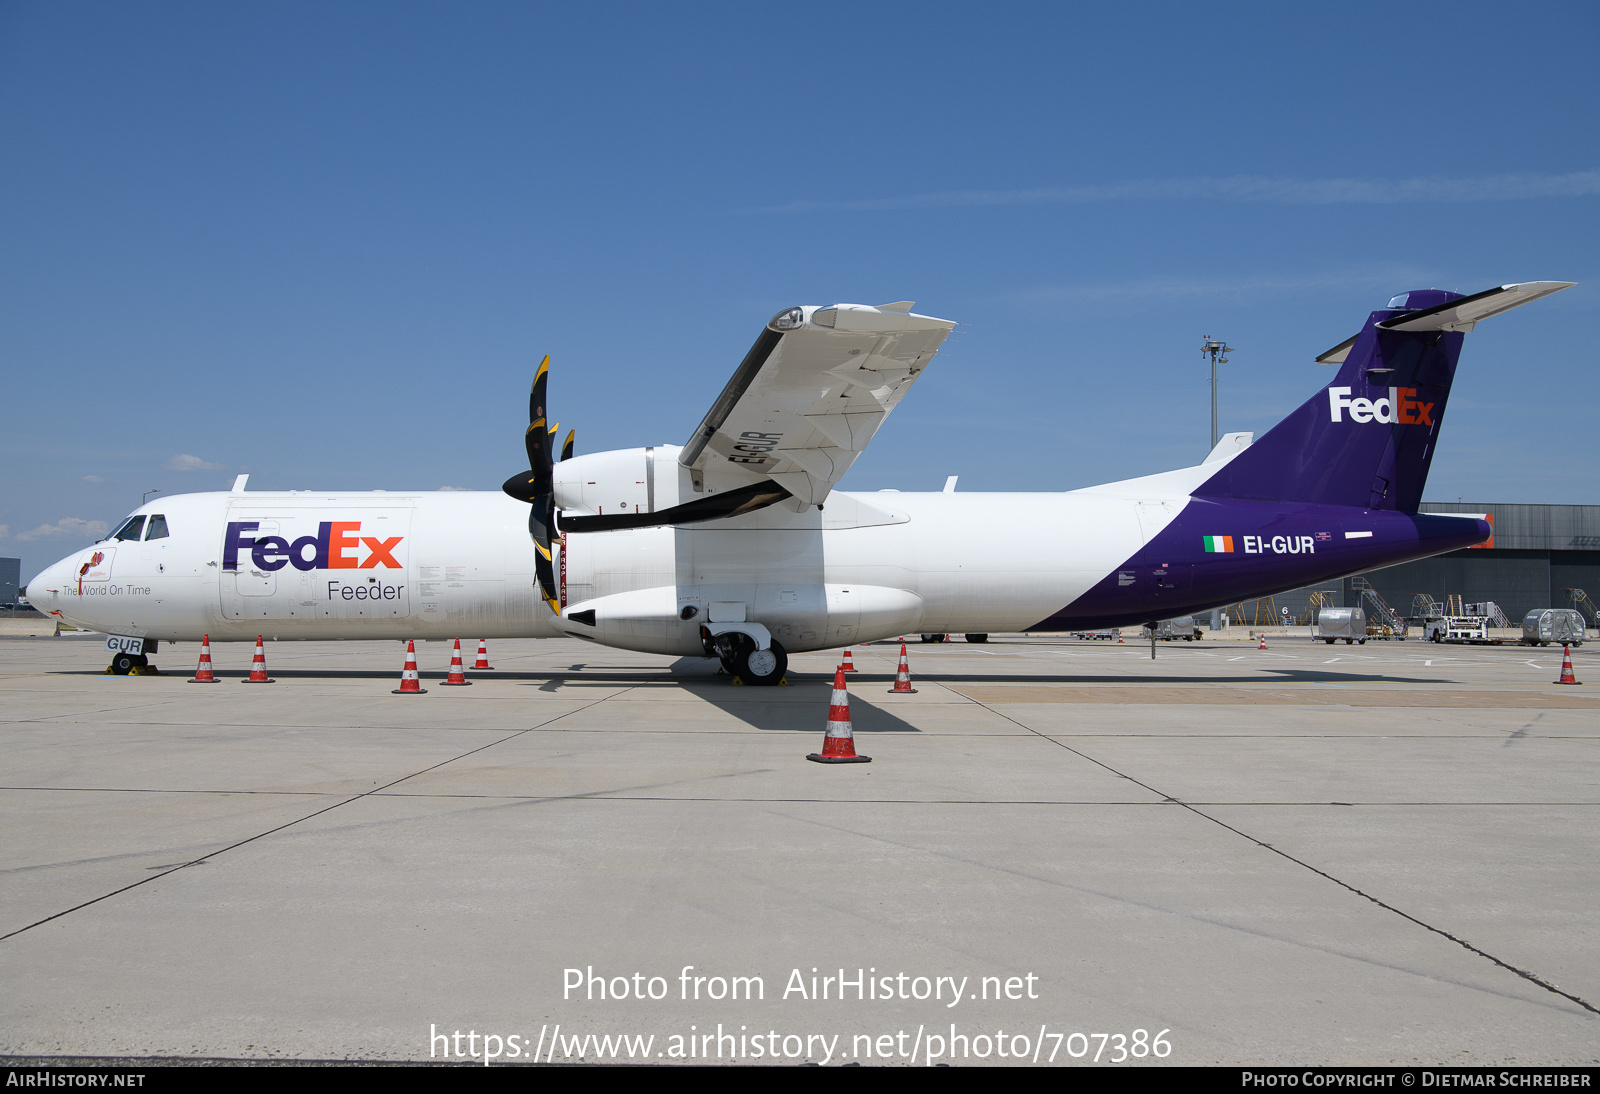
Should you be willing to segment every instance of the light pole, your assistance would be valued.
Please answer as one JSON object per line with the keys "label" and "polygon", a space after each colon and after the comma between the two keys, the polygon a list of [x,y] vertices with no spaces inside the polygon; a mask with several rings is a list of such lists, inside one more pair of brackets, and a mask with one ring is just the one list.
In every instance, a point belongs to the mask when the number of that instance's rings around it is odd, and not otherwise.
{"label": "light pole", "polygon": [[[1214,450],[1219,440],[1217,369],[1218,363],[1228,363],[1227,354],[1233,351],[1233,347],[1226,346],[1225,341],[1212,339],[1209,335],[1203,335],[1202,356],[1209,356],[1211,363],[1211,447],[1208,452]],[[1213,632],[1221,630],[1223,623],[1221,609],[1211,611],[1210,627]]]}
{"label": "light pole", "polygon": [[1211,448],[1214,449],[1220,438],[1218,424],[1217,365],[1221,363],[1228,363],[1227,354],[1234,351],[1234,347],[1226,346],[1225,341],[1212,339],[1209,335],[1205,335],[1202,348],[1202,356],[1209,356],[1211,360]]}
{"label": "light pole", "polygon": [[141,498],[141,507],[145,502],[150,494],[162,492],[158,489],[152,489],[144,492]]}

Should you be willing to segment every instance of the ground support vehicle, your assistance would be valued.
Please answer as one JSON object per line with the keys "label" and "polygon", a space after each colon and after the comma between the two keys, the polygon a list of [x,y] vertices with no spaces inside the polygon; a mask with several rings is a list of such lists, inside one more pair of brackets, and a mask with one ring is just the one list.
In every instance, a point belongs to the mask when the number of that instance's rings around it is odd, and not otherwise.
{"label": "ground support vehicle", "polygon": [[1587,637],[1585,622],[1582,616],[1576,609],[1535,609],[1527,613],[1523,622],[1523,643],[1531,646],[1564,645],[1581,646]]}
{"label": "ground support vehicle", "polygon": [[1330,646],[1342,638],[1346,644],[1365,643],[1368,633],[1366,614],[1362,608],[1346,608],[1324,607],[1319,612],[1317,622],[1317,636]]}

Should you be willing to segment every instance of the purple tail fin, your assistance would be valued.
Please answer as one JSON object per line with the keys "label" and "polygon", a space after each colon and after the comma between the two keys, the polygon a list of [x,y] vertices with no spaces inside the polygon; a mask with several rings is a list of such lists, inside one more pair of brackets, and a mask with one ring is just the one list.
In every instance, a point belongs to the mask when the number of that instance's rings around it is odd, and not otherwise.
{"label": "purple tail fin", "polygon": [[1334,381],[1281,422],[1193,492],[1197,496],[1319,503],[1412,513],[1418,510],[1464,336],[1456,330],[1388,330],[1379,325],[1465,297],[1455,293],[1428,290],[1412,292],[1391,302],[1391,309],[1373,312],[1351,344]]}

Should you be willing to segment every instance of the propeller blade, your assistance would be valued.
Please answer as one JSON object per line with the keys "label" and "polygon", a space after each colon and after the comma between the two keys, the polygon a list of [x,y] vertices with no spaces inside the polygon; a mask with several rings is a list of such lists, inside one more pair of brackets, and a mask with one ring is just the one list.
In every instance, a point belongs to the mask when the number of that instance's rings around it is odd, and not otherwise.
{"label": "propeller blade", "polygon": [[546,355],[540,364],[530,392],[529,426],[524,439],[530,467],[537,474],[548,476],[551,466],[551,448],[546,413],[549,355]]}
{"label": "propeller blade", "polygon": [[551,529],[554,519],[552,460],[553,434],[558,426],[551,426],[547,419],[547,395],[549,355],[545,355],[536,373],[530,392],[529,425],[525,434],[525,446],[530,468],[506,480],[501,488],[505,493],[530,505],[529,530],[536,548],[536,572],[542,597],[553,612],[559,614],[560,609],[552,560]]}
{"label": "propeller blade", "polygon": [[549,498],[540,498],[546,504],[541,506],[537,500],[530,511],[529,527],[536,549],[535,568],[542,598],[553,613],[559,616],[561,608],[556,595],[556,581],[549,538],[549,529],[540,516],[548,511]]}
{"label": "propeller blade", "polygon": [[575,445],[575,429],[569,431],[561,452],[560,460],[564,461],[573,457]]}

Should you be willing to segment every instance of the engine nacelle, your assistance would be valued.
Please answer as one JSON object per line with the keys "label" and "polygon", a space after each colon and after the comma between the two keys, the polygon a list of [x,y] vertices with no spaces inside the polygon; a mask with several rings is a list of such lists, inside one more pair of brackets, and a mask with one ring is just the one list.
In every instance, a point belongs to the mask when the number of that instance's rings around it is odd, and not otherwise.
{"label": "engine nacelle", "polygon": [[678,464],[679,446],[665,445],[653,447],[616,450],[576,456],[555,465],[553,473],[555,504],[558,510],[584,515],[655,512],[678,504],[680,483],[687,484],[689,473]]}

